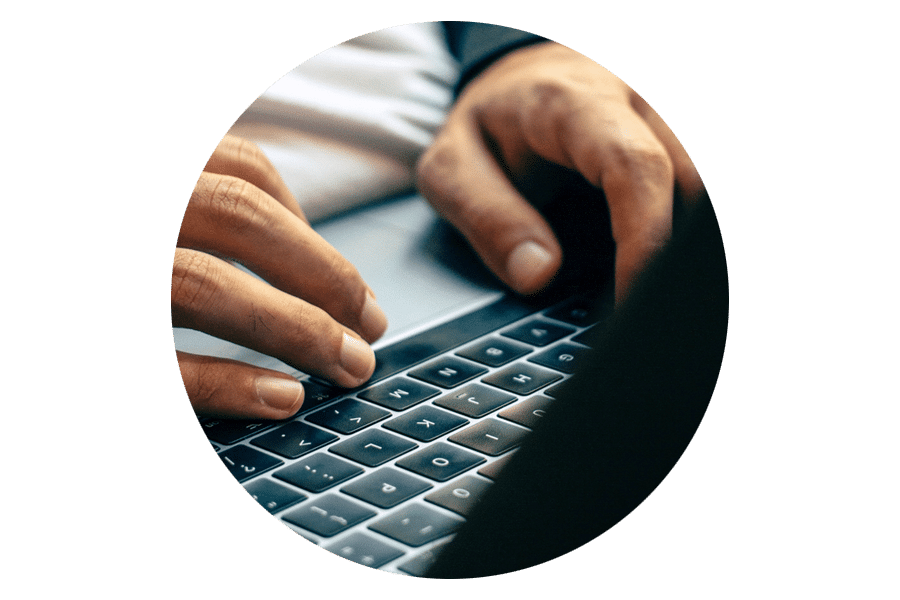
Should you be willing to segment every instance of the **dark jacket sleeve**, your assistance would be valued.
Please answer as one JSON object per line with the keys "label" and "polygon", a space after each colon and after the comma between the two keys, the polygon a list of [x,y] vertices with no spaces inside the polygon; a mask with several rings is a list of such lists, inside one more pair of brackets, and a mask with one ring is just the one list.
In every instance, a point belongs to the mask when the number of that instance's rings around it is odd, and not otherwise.
{"label": "dark jacket sleeve", "polygon": [[490,64],[510,51],[536,43],[546,41],[546,39],[530,33],[500,26],[482,23],[450,21],[444,23],[451,52],[461,64],[461,75],[456,89],[457,93],[473,78]]}

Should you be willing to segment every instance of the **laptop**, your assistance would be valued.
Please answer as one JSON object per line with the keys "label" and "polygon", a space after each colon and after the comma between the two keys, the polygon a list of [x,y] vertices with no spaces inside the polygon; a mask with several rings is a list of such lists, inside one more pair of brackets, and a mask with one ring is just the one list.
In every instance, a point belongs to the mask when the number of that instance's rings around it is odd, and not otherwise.
{"label": "laptop", "polygon": [[633,510],[668,473],[690,440],[709,402],[722,359],[727,321],[727,279],[721,237],[707,198],[687,214],[676,213],[675,239],[647,271],[623,305],[612,311],[612,247],[608,215],[596,191],[577,184],[566,191],[566,202],[551,203],[545,213],[566,248],[566,266],[547,291],[531,299],[512,295],[486,270],[458,234],[437,218],[420,196],[397,197],[317,224],[315,228],[360,270],[389,318],[389,329],[375,347],[377,367],[371,380],[356,390],[335,389],[276,360],[194,331],[176,330],[176,346],[181,350],[236,359],[288,373],[304,381],[305,403],[296,417],[280,422],[200,419],[201,428],[231,474],[273,517],[309,541],[354,563],[409,576],[451,578],[488,576],[523,569],[563,555],[598,536]]}

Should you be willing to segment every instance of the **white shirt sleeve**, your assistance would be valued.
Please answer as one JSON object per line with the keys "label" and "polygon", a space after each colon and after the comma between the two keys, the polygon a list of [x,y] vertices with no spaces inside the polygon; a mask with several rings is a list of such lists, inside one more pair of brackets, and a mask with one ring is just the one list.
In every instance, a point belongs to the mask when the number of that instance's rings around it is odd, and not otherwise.
{"label": "white shirt sleeve", "polygon": [[343,210],[412,189],[414,164],[440,127],[453,100],[453,87],[458,75],[458,66],[446,48],[443,30],[439,23],[420,23],[391,28],[358,37],[319,54],[288,73],[259,97],[237,121],[229,133],[255,141],[271,160],[311,221],[322,219]]}

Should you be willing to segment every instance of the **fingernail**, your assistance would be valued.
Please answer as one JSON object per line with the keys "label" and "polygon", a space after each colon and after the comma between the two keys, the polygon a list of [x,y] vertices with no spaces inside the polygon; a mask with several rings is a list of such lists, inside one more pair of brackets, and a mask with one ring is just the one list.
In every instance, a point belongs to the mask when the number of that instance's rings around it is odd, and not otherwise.
{"label": "fingernail", "polygon": [[387,319],[385,313],[378,305],[374,297],[371,293],[367,293],[365,303],[360,318],[361,327],[367,338],[372,340],[377,339],[383,334],[387,327]]}
{"label": "fingernail", "polygon": [[364,341],[356,338],[344,332],[340,356],[341,365],[344,370],[355,379],[359,380],[356,384],[357,386],[370,377],[374,369],[375,361],[374,353],[370,346]]}
{"label": "fingernail", "polygon": [[256,390],[259,401],[269,407],[293,413],[301,407],[304,394],[303,386],[297,380],[265,376],[261,376],[256,379]]}
{"label": "fingernail", "polygon": [[507,272],[512,281],[513,287],[519,291],[533,291],[543,283],[543,278],[547,276],[546,270],[552,259],[552,254],[542,246],[532,241],[527,241],[518,245],[509,255],[507,259]]}

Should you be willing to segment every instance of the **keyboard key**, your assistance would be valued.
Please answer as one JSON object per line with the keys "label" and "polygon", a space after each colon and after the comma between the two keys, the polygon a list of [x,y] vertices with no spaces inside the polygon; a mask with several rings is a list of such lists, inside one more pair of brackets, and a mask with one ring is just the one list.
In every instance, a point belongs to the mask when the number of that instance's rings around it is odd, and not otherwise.
{"label": "keyboard key", "polygon": [[428,360],[452,349],[468,343],[533,313],[535,308],[508,294],[501,299],[478,310],[376,351],[376,367],[371,380],[376,382],[396,374],[420,362]]}
{"label": "keyboard key", "polygon": [[574,384],[572,382],[576,380],[577,374],[575,376],[543,390],[543,394],[552,398],[559,398],[561,394],[565,394],[567,389],[573,387]]}
{"label": "keyboard key", "polygon": [[330,488],[362,473],[364,469],[323,452],[313,455],[275,472],[273,476],[310,492],[317,493]]}
{"label": "keyboard key", "polygon": [[281,465],[283,461],[244,445],[240,445],[221,452],[219,456],[231,473],[238,481],[242,482]]}
{"label": "keyboard key", "polygon": [[434,404],[474,418],[479,418],[491,412],[516,400],[516,396],[478,384],[470,384],[465,387],[445,395],[434,401]]}
{"label": "keyboard key", "polygon": [[277,512],[307,498],[306,496],[296,491],[274,482],[268,479],[262,478],[254,481],[244,486],[248,493],[262,506],[271,513]]}
{"label": "keyboard key", "polygon": [[254,434],[269,428],[278,422],[259,420],[237,420],[212,419],[201,422],[204,431],[210,441],[219,443],[223,445],[228,445],[236,443]]}
{"label": "keyboard key", "polygon": [[501,366],[532,351],[530,347],[509,340],[505,340],[497,337],[491,337],[457,352],[456,355],[474,360],[487,366],[496,367]]}
{"label": "keyboard key", "polygon": [[471,475],[467,475],[459,480],[425,496],[424,500],[428,501],[464,516],[468,515],[492,483],[488,481]]}
{"label": "keyboard key", "polygon": [[501,335],[536,346],[543,347],[564,337],[576,331],[575,329],[559,325],[544,319],[537,318],[530,320],[523,324],[502,333]]}
{"label": "keyboard key", "polygon": [[415,443],[408,440],[379,429],[370,429],[331,447],[329,451],[370,467],[378,466],[417,447]]}
{"label": "keyboard key", "polygon": [[596,320],[596,315],[598,302],[589,300],[582,297],[578,297],[565,301],[560,305],[547,311],[545,315],[551,318],[568,323],[572,325],[583,327],[593,324]]}
{"label": "keyboard key", "polygon": [[529,431],[520,427],[493,419],[486,419],[448,438],[451,441],[491,456],[497,456],[519,445]]}
{"label": "keyboard key", "polygon": [[502,470],[509,462],[516,452],[512,452],[486,465],[477,471],[478,474],[493,480],[497,480]]}
{"label": "keyboard key", "polygon": [[484,458],[461,448],[442,442],[438,442],[396,462],[396,465],[433,480],[441,482],[446,481],[467,470],[484,462]]}
{"label": "keyboard key", "polygon": [[300,507],[282,516],[285,521],[324,537],[331,537],[376,515],[376,512],[356,503],[334,494],[330,494],[325,496],[311,500]]}
{"label": "keyboard key", "polygon": [[410,371],[408,375],[446,389],[452,388],[473,378],[488,372],[484,367],[452,357],[443,357],[424,366]]}
{"label": "keyboard key", "polygon": [[506,419],[533,429],[545,414],[553,400],[543,395],[537,395],[522,401],[498,413],[499,417]]}
{"label": "keyboard key", "polygon": [[505,368],[481,380],[484,382],[519,395],[528,395],[549,384],[562,378],[561,374],[526,363],[520,362]]}
{"label": "keyboard key", "polygon": [[589,348],[575,344],[564,342],[528,358],[528,361],[545,366],[569,374],[575,373],[577,369],[588,360],[593,351]]}
{"label": "keyboard key", "polygon": [[396,548],[363,533],[353,533],[339,542],[325,548],[327,550],[337,555],[362,565],[374,568],[378,568],[399,557],[403,556],[404,552]]}
{"label": "keyboard key", "polygon": [[370,529],[411,546],[416,547],[450,534],[464,523],[463,519],[444,514],[419,504],[412,504],[384,518],[369,525]]}
{"label": "keyboard key", "polygon": [[417,381],[404,377],[398,377],[360,392],[358,396],[379,405],[396,411],[404,410],[440,393],[440,390]]}
{"label": "keyboard key", "polygon": [[411,412],[403,415],[384,423],[383,427],[424,442],[432,441],[468,423],[468,420],[429,405],[418,408]]}
{"label": "keyboard key", "polygon": [[390,508],[433,487],[431,484],[390,467],[385,467],[343,487],[340,491],[381,508]]}
{"label": "keyboard key", "polygon": [[362,429],[391,415],[390,412],[355,399],[344,399],[326,408],[307,416],[305,420],[343,434],[349,434]]}
{"label": "keyboard key", "polygon": [[304,400],[300,410],[299,414],[307,413],[344,394],[346,392],[341,389],[329,386],[319,382],[307,379],[301,382],[304,388]]}
{"label": "keyboard key", "polygon": [[337,436],[299,421],[293,421],[255,439],[251,443],[259,447],[269,450],[287,458],[298,458],[323,446],[338,439]]}
{"label": "keyboard key", "polygon": [[447,542],[443,542],[426,551],[422,552],[413,558],[399,565],[398,569],[410,575],[420,577],[424,576],[428,570],[434,563],[441,550],[446,546]]}
{"label": "keyboard key", "polygon": [[596,333],[597,326],[593,326],[575,336],[574,335],[570,340],[590,347],[594,346],[593,338]]}

